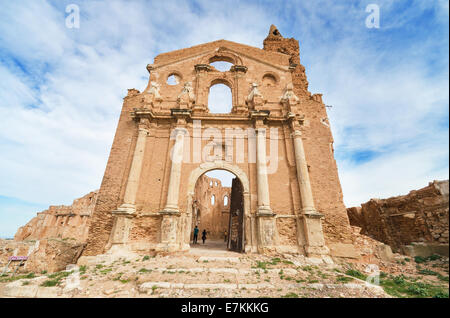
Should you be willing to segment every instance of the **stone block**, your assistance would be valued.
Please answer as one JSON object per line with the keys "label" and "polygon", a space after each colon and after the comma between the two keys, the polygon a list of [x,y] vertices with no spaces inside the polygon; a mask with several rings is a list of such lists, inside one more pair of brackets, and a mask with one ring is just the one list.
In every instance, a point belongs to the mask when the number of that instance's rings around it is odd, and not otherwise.
{"label": "stone block", "polygon": [[62,294],[62,292],[61,288],[57,287],[38,287],[37,293],[36,296],[38,298],[55,298]]}
{"label": "stone block", "polygon": [[394,259],[394,255],[389,245],[384,244],[380,244],[375,248],[376,252],[376,254],[381,260],[386,261],[391,261]]}
{"label": "stone block", "polygon": [[17,297],[32,298],[36,297],[36,295],[38,291],[38,286],[36,285],[28,285],[22,286],[23,280],[19,280],[8,284],[4,287],[3,294],[7,297]]}
{"label": "stone block", "polygon": [[336,243],[332,244],[329,244],[328,247],[330,248],[330,252],[331,256],[336,257],[348,258],[355,259],[359,259],[360,255],[356,249],[352,244]]}

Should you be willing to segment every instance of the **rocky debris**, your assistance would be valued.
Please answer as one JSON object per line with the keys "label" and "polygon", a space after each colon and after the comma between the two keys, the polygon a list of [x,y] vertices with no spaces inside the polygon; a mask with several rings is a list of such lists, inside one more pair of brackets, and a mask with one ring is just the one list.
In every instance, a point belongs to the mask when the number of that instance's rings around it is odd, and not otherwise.
{"label": "rocky debris", "polygon": [[[52,239],[42,239],[44,240],[21,242],[17,242],[6,240],[0,240],[0,259],[1,273],[8,263],[9,256],[27,256],[28,258],[18,270],[17,273],[30,272],[38,272],[45,271],[50,273],[60,271],[65,269],[67,265],[75,263],[81,254],[85,244],[75,242],[70,240]],[[17,264],[15,263],[11,263],[6,272],[13,272]]]}
{"label": "rocky debris", "polygon": [[305,257],[296,258],[292,255],[276,257],[254,254],[234,254],[238,261],[229,262],[226,257],[201,257],[187,253],[169,257],[161,255],[149,256],[138,256],[124,258],[106,254],[91,258],[83,265],[69,265],[66,270],[52,274],[35,274],[41,276],[30,279],[22,278],[8,282],[10,276],[3,278],[5,282],[0,281],[0,297],[111,297],[252,297],[342,297],[389,297],[385,293],[361,280],[349,277],[344,281],[337,280],[344,275],[335,269],[345,270],[345,266],[336,264],[328,264],[324,262],[311,261]]}
{"label": "rocky debris", "polygon": [[[385,199],[372,199],[358,207],[347,208],[347,212],[351,225],[361,228],[361,234],[369,236],[390,246],[393,251],[413,256],[427,256],[438,253],[448,256],[449,232],[449,180],[430,182],[428,186],[417,190],[413,190],[409,194]],[[417,249],[414,245],[420,245]]]}

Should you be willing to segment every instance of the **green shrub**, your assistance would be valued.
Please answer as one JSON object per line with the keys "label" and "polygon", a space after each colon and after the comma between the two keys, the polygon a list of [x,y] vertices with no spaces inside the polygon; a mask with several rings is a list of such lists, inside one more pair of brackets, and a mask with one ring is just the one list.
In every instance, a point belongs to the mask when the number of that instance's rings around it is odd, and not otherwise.
{"label": "green shrub", "polygon": [[150,270],[145,268],[141,268],[139,271],[139,273],[145,273],[152,272],[151,268]]}
{"label": "green shrub", "polygon": [[421,256],[415,256],[414,259],[416,263],[423,263],[427,261],[426,258],[425,258]]}
{"label": "green shrub", "polygon": [[45,287],[52,287],[56,286],[60,284],[60,280],[58,279],[55,279],[51,280],[47,280],[43,282],[40,286]]}
{"label": "green shrub", "polygon": [[341,275],[337,277],[336,280],[337,282],[346,283],[347,283],[354,280],[352,277],[344,276]]}
{"label": "green shrub", "polygon": [[427,292],[425,288],[420,287],[416,285],[410,285],[407,290],[412,294],[420,296],[425,297],[427,296]]}
{"label": "green shrub", "polygon": [[440,291],[434,295],[433,298],[449,298],[449,292],[447,291]]}
{"label": "green shrub", "polygon": [[348,275],[362,280],[366,280],[367,276],[363,274],[359,271],[354,269],[350,269],[348,270],[344,273]]}

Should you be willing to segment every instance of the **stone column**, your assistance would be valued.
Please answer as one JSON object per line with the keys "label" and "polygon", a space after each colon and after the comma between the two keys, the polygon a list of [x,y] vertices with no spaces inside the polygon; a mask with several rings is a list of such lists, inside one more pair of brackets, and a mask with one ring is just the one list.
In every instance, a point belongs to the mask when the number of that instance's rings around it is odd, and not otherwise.
{"label": "stone column", "polygon": [[157,247],[157,250],[169,252],[180,250],[180,245],[178,241],[178,224],[180,221],[180,214],[178,204],[179,191],[183,156],[184,142],[184,137],[187,129],[182,128],[175,128],[175,143],[173,149],[171,160],[171,166],[167,198],[165,208],[159,213],[162,215],[161,228],[161,240]]}
{"label": "stone column", "polygon": [[135,204],[136,196],[138,188],[144,155],[146,143],[146,138],[148,134],[148,130],[144,124],[139,124],[139,129],[136,144],[135,150],[132,161],[127,182],[126,187],[123,203],[118,209],[124,212],[133,213],[135,212]]}
{"label": "stone column", "polygon": [[257,230],[258,244],[257,248],[260,253],[264,253],[275,249],[277,235],[275,214],[273,212],[270,206],[269,186],[267,173],[266,158],[266,130],[263,121],[269,114],[268,112],[254,111],[251,116],[255,118],[256,138],[256,149],[257,191],[257,211],[256,215],[257,219]]}
{"label": "stone column", "polygon": [[142,167],[148,133],[146,120],[141,119],[138,128],[138,135],[131,165],[127,181],[123,203],[119,206],[117,210],[112,211],[112,213],[115,217],[113,228],[111,234],[111,238],[110,243],[113,245],[128,243],[130,230],[132,226],[132,218],[134,217],[136,210],[135,203]]}
{"label": "stone column", "polygon": [[268,182],[266,160],[266,134],[264,128],[257,128],[257,154],[256,158],[257,162],[257,179],[258,201],[258,214],[267,214],[271,215],[272,213],[270,206],[269,187]]}
{"label": "stone column", "polygon": [[325,244],[321,222],[322,214],[315,209],[313,197],[310,182],[309,175],[302,138],[301,137],[302,135],[300,130],[294,130],[293,136],[294,138],[294,147],[298,182],[300,191],[302,207],[303,229],[306,241],[305,251],[308,256],[318,256],[328,254],[329,251]]}
{"label": "stone column", "polygon": [[175,128],[176,133],[175,142],[171,159],[171,169],[170,174],[169,185],[166,204],[163,212],[175,213],[179,213],[178,202],[179,192],[181,172],[183,156],[184,142],[184,136],[187,131],[183,128]]}
{"label": "stone column", "polygon": [[302,210],[302,214],[314,213],[318,213],[315,209],[309,177],[308,169],[304,150],[301,131],[296,129],[293,134],[294,138],[294,145],[295,157],[297,172],[297,177],[301,196]]}

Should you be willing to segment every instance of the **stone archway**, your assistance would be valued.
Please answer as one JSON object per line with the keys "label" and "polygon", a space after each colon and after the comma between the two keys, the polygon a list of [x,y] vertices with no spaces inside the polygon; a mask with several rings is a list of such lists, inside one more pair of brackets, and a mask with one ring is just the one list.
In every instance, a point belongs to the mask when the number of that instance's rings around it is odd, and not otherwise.
{"label": "stone archway", "polygon": [[[187,203],[185,216],[189,221],[192,217],[192,205],[195,192],[195,187],[198,179],[204,174],[212,170],[224,170],[233,173],[238,178],[241,183],[243,188],[244,214],[243,220],[244,238],[245,245],[244,246],[244,251],[247,252],[256,250],[256,239],[253,238],[254,234],[252,230],[254,228],[251,223],[250,204],[250,187],[249,180],[245,172],[235,165],[233,165],[223,161],[214,161],[200,164],[197,168],[192,171],[188,180]],[[190,234],[192,230],[191,226],[192,222],[185,222],[186,227],[182,229],[184,231],[183,236],[184,240],[183,244],[185,247],[189,246],[190,238]]]}

